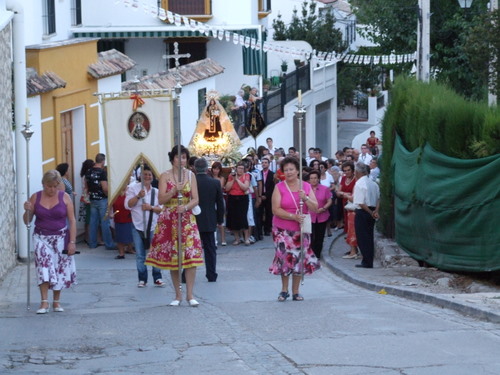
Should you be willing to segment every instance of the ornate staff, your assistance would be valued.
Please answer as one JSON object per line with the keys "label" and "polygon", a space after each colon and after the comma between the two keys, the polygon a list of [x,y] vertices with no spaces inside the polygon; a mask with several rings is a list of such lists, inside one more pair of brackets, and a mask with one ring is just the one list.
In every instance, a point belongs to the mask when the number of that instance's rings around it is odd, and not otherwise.
{"label": "ornate staff", "polygon": [[[299,141],[299,176],[300,190],[304,189],[303,188],[302,155],[302,124],[304,116],[306,112],[302,103],[302,95],[301,90],[298,90],[298,101],[297,110],[295,111],[295,115],[298,121]],[[300,227],[300,242],[301,240],[300,254],[301,283],[302,284],[304,283],[304,279],[305,269],[304,265],[305,253],[303,237],[304,233],[303,229],[303,221]],[[299,215],[302,216],[303,214],[303,203],[302,199],[299,199]]]}
{"label": "ornate staff", "polygon": [[[29,109],[26,109],[26,123],[23,130],[21,131],[26,141],[26,164],[27,194],[27,201],[30,197],[30,170],[29,147],[29,143],[30,139],[34,132],[31,128],[31,125],[29,119]],[[27,233],[27,310],[30,310],[30,265],[31,261],[30,257],[31,243],[31,238],[30,233],[31,223],[29,219],[27,224],[26,223]],[[28,219],[30,218],[28,213]]]}
{"label": "ornate staff", "polygon": [[[175,58],[175,66],[176,84],[174,88],[176,96],[177,106],[177,120],[174,126],[174,132],[177,144],[177,151],[179,167],[178,168],[178,181],[182,181],[183,172],[183,168],[181,164],[181,137],[180,114],[180,96],[182,91],[182,87],[180,83],[179,66],[179,58],[188,58],[192,56],[189,54],[179,54],[178,43],[174,42],[174,54],[165,56],[166,59],[171,58]],[[182,241],[182,214],[178,209],[177,236],[178,271],[179,273],[179,291],[182,292],[182,284],[181,279],[182,275],[182,264],[183,256],[181,239]],[[182,206],[182,194],[179,190],[177,195],[178,203],[178,207]]]}

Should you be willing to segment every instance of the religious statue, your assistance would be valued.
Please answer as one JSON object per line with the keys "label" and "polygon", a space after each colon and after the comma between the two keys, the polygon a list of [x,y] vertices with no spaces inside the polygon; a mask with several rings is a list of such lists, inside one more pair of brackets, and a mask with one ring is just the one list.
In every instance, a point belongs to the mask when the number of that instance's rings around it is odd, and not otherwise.
{"label": "religious statue", "polygon": [[211,162],[216,161],[221,161],[224,165],[231,164],[236,160],[242,159],[239,150],[241,143],[232,123],[224,108],[219,101],[219,95],[217,91],[211,89],[206,96],[206,104],[205,108],[200,115],[195,131],[189,145],[190,153],[194,156],[203,156]]}
{"label": "religious statue", "polygon": [[206,108],[205,113],[209,120],[208,128],[205,130],[204,137],[207,141],[212,142],[221,137],[222,135],[222,129],[220,121],[220,114],[221,112],[215,100],[216,99],[211,98]]}

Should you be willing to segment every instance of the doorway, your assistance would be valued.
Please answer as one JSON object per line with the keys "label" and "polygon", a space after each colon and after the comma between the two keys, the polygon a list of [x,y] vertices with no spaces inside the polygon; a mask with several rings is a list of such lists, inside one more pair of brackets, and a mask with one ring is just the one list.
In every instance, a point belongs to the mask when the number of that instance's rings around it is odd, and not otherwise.
{"label": "doorway", "polygon": [[67,178],[71,183],[72,186],[74,186],[74,175],[73,170],[74,166],[73,153],[73,120],[72,111],[69,111],[61,113],[61,142],[62,156],[61,163],[67,163],[69,167]]}

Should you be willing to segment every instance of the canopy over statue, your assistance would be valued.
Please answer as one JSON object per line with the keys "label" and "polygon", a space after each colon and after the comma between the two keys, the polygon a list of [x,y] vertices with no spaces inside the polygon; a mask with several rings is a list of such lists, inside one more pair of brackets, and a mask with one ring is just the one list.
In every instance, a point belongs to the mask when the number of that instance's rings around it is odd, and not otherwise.
{"label": "canopy over statue", "polygon": [[199,119],[194,133],[190,141],[189,146],[190,152],[196,156],[203,156],[213,161],[217,160],[225,164],[231,164],[238,160],[241,156],[239,149],[241,143],[232,123],[224,108],[220,103],[217,91],[213,90],[208,92],[206,97],[207,101],[206,106],[202,112]]}

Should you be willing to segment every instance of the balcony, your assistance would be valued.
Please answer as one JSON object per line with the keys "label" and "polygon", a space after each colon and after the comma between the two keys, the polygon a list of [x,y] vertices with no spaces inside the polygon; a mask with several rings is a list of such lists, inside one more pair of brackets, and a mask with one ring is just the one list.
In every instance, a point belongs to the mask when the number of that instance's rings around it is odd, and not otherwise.
{"label": "balcony", "polygon": [[[162,0],[161,5],[164,9],[181,15],[187,16],[192,19],[196,20],[200,22],[206,22],[212,18],[211,0]],[[168,22],[167,20],[164,22]]]}

